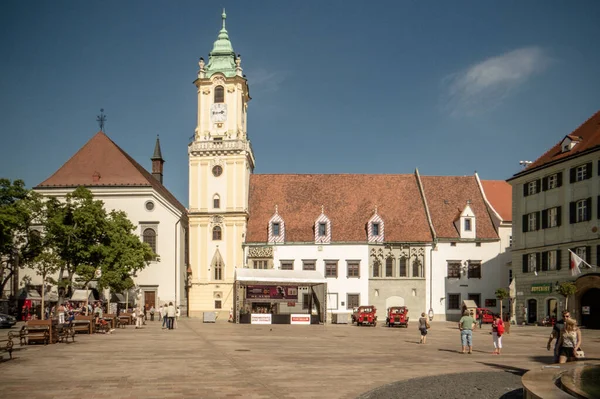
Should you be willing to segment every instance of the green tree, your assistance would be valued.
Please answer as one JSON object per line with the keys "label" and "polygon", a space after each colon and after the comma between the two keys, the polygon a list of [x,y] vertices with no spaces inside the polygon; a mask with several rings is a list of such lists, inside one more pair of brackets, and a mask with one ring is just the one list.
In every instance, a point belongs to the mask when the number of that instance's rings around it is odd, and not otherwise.
{"label": "green tree", "polygon": [[133,287],[134,283],[132,277],[147,266],[151,260],[156,257],[148,244],[141,242],[139,237],[135,232],[136,228],[128,219],[126,215],[123,211],[112,211],[108,216],[106,227],[106,234],[105,239],[101,248],[101,261],[99,267],[101,273],[98,282],[98,288],[109,288],[115,292],[122,292]]}
{"label": "green tree", "polygon": [[57,254],[52,251],[49,247],[45,247],[43,251],[35,258],[31,264],[31,268],[36,272],[36,274],[42,277],[42,290],[41,294],[42,298],[41,307],[41,318],[44,319],[45,315],[45,289],[46,283],[52,281],[51,276],[58,272],[64,263]]}
{"label": "green tree", "polygon": [[502,303],[503,305],[503,300],[509,297],[509,295],[510,295],[508,290],[504,288],[500,288],[495,291],[495,295],[496,297],[500,302],[500,318],[502,319],[503,310]]}
{"label": "green tree", "polygon": [[567,310],[568,308],[568,298],[573,295],[577,292],[577,288],[575,284],[571,282],[564,282],[560,284],[559,285],[557,291],[559,294],[565,297],[565,304],[564,309]]}
{"label": "green tree", "polygon": [[5,286],[15,273],[18,268],[22,268],[36,257],[41,250],[41,242],[39,234],[32,227],[40,217],[43,210],[43,204],[38,194],[25,188],[23,180],[16,180],[0,179],[0,293],[4,292]]}
{"label": "green tree", "polygon": [[92,192],[83,187],[79,187],[67,196],[65,202],[61,202],[51,197],[46,203],[47,217],[45,227],[48,244],[62,260],[58,279],[60,301],[64,299],[66,293],[72,289],[74,275],[79,276],[86,284],[93,279],[95,271],[101,263],[103,242],[105,241],[107,224],[107,215],[102,201],[94,200]]}

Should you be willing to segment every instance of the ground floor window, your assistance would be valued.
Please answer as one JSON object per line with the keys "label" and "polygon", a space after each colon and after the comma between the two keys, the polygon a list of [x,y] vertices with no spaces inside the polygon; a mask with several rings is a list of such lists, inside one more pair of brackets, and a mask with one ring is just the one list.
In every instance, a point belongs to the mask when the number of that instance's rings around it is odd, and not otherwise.
{"label": "ground floor window", "polygon": [[222,308],[222,304],[221,300],[215,300],[215,309],[220,309]]}
{"label": "ground floor window", "polygon": [[347,294],[347,309],[351,309],[354,307],[358,307],[359,305],[359,301],[360,295],[358,294]]}
{"label": "ground floor window", "polygon": [[457,310],[460,309],[460,294],[448,294],[448,309],[452,310],[457,309]]}

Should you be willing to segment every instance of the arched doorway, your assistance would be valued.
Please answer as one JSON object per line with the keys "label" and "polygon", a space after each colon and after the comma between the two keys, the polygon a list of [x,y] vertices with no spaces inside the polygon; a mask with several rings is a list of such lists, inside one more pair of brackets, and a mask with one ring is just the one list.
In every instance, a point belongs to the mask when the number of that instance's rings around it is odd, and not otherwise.
{"label": "arched doorway", "polygon": [[527,311],[527,323],[531,324],[536,322],[537,320],[537,300],[535,299],[529,299],[527,303],[528,304]]}
{"label": "arched doorway", "polygon": [[584,293],[581,297],[580,304],[581,308],[581,324],[587,328],[594,329],[600,329],[600,288],[591,288]]}

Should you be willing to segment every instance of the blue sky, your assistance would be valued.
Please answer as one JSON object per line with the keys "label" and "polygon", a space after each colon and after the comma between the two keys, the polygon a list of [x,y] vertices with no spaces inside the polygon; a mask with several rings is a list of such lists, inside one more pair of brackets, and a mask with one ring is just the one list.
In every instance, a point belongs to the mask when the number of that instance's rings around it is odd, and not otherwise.
{"label": "blue sky", "polygon": [[187,145],[196,122],[196,93],[194,85],[199,57],[207,58],[220,27],[221,6],[227,7],[227,27],[235,51],[241,54],[251,93],[248,128],[256,159],[256,173],[412,173],[416,167],[424,175],[470,175],[476,170],[483,179],[505,179],[520,170],[519,160],[533,160],[600,109],[600,52],[598,48],[600,1],[399,1],[381,2],[347,1],[160,1],[5,1],[0,4],[0,177],[23,178],[30,187],[46,179],[99,130],[95,119],[102,107],[107,115],[106,134],[149,170],[156,134],[160,134],[165,166],[165,184],[184,204],[188,203]]}

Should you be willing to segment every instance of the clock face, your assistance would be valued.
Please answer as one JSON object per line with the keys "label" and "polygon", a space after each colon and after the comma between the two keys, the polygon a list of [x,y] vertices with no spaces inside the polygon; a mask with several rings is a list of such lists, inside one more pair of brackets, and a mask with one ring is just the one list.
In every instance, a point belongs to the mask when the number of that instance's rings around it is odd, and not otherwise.
{"label": "clock face", "polygon": [[223,103],[216,103],[211,106],[211,120],[215,123],[221,123],[226,121],[227,117],[227,105]]}

